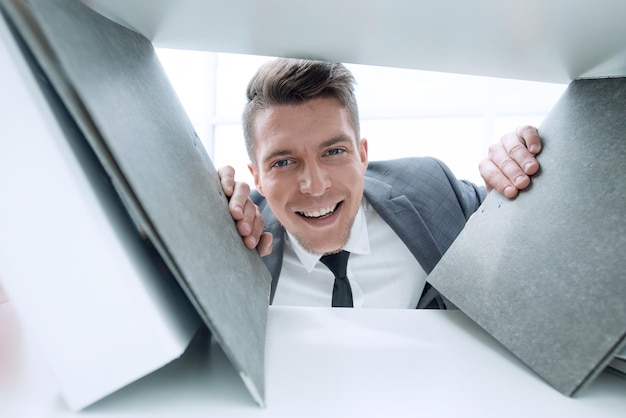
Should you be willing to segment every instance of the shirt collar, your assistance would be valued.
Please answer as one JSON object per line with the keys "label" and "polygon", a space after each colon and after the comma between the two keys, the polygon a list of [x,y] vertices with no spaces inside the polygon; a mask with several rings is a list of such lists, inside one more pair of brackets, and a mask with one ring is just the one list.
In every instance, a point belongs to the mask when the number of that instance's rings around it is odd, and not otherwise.
{"label": "shirt collar", "polygon": [[[364,255],[370,254],[370,246],[365,213],[365,209],[368,205],[364,197],[358,210],[353,223],[349,239],[343,249],[352,253]],[[303,248],[297,240],[287,231],[287,240],[291,245],[298,258],[307,272],[311,272],[321,257],[319,254],[313,254]]]}

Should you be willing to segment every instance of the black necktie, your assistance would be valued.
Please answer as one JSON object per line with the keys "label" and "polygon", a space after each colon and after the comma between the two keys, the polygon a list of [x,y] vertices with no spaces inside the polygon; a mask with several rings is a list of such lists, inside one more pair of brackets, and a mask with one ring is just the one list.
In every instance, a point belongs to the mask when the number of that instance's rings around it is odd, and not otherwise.
{"label": "black necktie", "polygon": [[320,261],[328,267],[332,271],[335,276],[335,280],[333,288],[332,303],[332,307],[353,307],[353,301],[351,287],[346,275],[347,263],[350,253],[346,251],[340,251],[340,252],[323,256]]}

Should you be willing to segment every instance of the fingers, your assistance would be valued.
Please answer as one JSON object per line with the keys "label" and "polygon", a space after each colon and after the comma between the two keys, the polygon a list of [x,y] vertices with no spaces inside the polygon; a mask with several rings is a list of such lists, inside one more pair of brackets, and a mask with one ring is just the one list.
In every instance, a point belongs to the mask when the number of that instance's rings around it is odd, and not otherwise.
{"label": "fingers", "polygon": [[273,240],[273,236],[270,232],[266,232],[261,235],[258,246],[257,245],[257,250],[260,256],[263,257],[270,254],[272,251]]}
{"label": "fingers", "polygon": [[524,141],[529,152],[534,155],[538,154],[542,148],[542,142],[540,137],[536,128],[531,126],[526,125],[521,127],[516,130],[517,135]]}
{"label": "fingers", "polygon": [[259,209],[250,199],[246,198],[243,208],[243,215],[240,220],[237,221],[238,231],[244,237],[254,233],[258,238],[261,234],[263,229],[263,221]]}
{"label": "fingers", "polygon": [[[250,211],[254,209],[250,207],[251,204],[254,208],[254,203],[249,198],[250,192],[250,188],[248,184],[244,182],[233,182],[231,195],[229,201],[229,208],[232,216],[236,221],[245,220],[247,224],[250,219]],[[248,212],[248,218],[246,218],[246,209]],[[252,223],[249,223],[248,227],[252,227]]]}
{"label": "fingers", "polygon": [[535,127],[523,126],[501,138],[501,141],[489,147],[488,156],[480,163],[479,168],[488,190],[495,189],[504,196],[511,198],[516,196],[519,190],[524,189],[530,185],[530,176],[536,173],[540,166],[534,155],[541,151],[541,140]]}
{"label": "fingers", "polygon": [[[223,166],[218,169],[218,173],[223,191],[229,199],[229,209],[232,217],[237,221],[244,219],[244,215],[245,207],[249,200],[250,188],[247,183],[235,181],[235,169],[230,166]],[[247,227],[247,228],[251,228],[251,222]],[[244,223],[248,224],[248,220]]]}
{"label": "fingers", "polygon": [[257,245],[259,237],[262,233],[264,224],[259,209],[248,197],[250,191],[249,187],[246,183],[236,182],[233,194],[229,202],[229,208],[232,216],[235,221],[238,232],[242,237],[247,248],[253,248]]}
{"label": "fingers", "polygon": [[484,158],[479,165],[480,171],[488,191],[495,189],[504,196],[508,198],[514,198],[518,193],[518,188],[514,186],[499,168],[488,158]]}
{"label": "fingers", "polygon": [[271,253],[273,238],[271,233],[263,232],[264,226],[264,222],[258,206],[250,199],[250,187],[247,183],[235,181],[235,171],[233,167],[229,166],[225,166],[218,169],[218,174],[224,192],[229,199],[228,204],[230,213],[236,224],[237,231],[242,238],[245,246],[249,249],[257,248],[257,250],[262,257]]}
{"label": "fingers", "polygon": [[219,168],[217,172],[221,182],[222,188],[227,197],[231,197],[234,190],[235,182],[235,171],[233,167],[229,166],[224,166]]}
{"label": "fingers", "polygon": [[229,208],[232,216],[236,223],[237,230],[244,242],[246,248],[251,249],[258,247],[257,249],[261,255],[268,255],[271,251],[271,234],[267,243],[268,237],[263,238],[264,223],[263,218],[257,205],[249,198],[250,188],[247,183],[241,182],[235,182],[234,190],[229,203]]}
{"label": "fingers", "polygon": [[[246,205],[245,215],[243,220],[237,222],[238,231],[243,238],[244,244],[248,249],[252,249],[256,247],[260,255],[263,256],[270,254],[272,250],[273,237],[271,233],[267,232],[263,232],[264,228],[264,222],[258,206],[257,206],[249,200],[250,204]],[[251,228],[248,226],[244,227],[243,224],[244,220],[248,225],[252,225]]]}
{"label": "fingers", "polygon": [[520,168],[526,175],[531,175],[536,173],[539,168],[539,164],[534,156],[541,150],[541,140],[535,128],[530,126],[524,126],[511,133],[507,134],[501,139],[501,143],[509,158],[513,160],[515,166]]}
{"label": "fingers", "polygon": [[521,149],[522,145],[517,145],[507,149],[507,145],[501,142],[501,143],[492,145],[490,148],[489,157],[492,162],[513,186],[519,189],[522,189],[529,185],[530,179],[520,165],[516,158],[522,158],[527,165],[528,163]]}

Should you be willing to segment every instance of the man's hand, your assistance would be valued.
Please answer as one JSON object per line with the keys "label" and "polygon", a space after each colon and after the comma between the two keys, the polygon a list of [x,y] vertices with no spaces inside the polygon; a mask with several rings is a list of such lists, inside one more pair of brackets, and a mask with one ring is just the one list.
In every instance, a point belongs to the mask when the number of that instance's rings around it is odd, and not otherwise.
{"label": "man's hand", "polygon": [[524,189],[530,185],[530,176],[536,173],[539,169],[539,164],[535,157],[541,150],[542,144],[536,128],[529,126],[524,126],[502,137],[501,141],[489,147],[488,156],[480,162],[479,169],[489,192],[495,188],[499,193],[508,198],[514,198],[520,190]]}
{"label": "man's hand", "polygon": [[250,188],[248,184],[244,182],[235,182],[235,171],[233,167],[229,166],[225,166],[218,169],[218,173],[224,193],[229,199],[229,208],[231,216],[235,220],[237,229],[242,238],[246,247],[250,249],[256,248],[261,256],[265,256],[271,253],[272,249],[272,234],[268,232],[263,233],[264,222],[258,207],[249,197],[250,193]]}

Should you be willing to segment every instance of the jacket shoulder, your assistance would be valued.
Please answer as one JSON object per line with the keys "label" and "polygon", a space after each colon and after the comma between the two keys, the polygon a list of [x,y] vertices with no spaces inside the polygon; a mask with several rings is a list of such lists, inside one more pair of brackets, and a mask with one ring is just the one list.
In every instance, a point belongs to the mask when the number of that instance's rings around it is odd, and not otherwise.
{"label": "jacket shoulder", "polygon": [[439,206],[443,201],[454,202],[462,211],[466,219],[478,208],[485,196],[485,191],[483,187],[479,187],[470,182],[458,180],[447,166],[438,159],[430,157],[408,157],[393,160],[369,162],[366,176],[370,183],[386,184],[391,190],[391,197],[405,195],[415,202],[417,207],[428,206]]}

